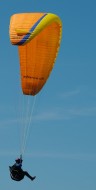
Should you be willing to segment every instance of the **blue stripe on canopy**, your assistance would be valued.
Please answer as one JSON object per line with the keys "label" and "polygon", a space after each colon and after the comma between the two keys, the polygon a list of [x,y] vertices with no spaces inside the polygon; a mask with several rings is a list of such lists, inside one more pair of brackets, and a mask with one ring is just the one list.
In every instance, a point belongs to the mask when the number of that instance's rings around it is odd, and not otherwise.
{"label": "blue stripe on canopy", "polygon": [[28,34],[26,34],[22,40],[15,45],[21,45],[26,42],[26,41],[30,36],[31,34],[29,33],[32,33],[36,27],[40,22],[47,14],[45,14],[33,25]]}

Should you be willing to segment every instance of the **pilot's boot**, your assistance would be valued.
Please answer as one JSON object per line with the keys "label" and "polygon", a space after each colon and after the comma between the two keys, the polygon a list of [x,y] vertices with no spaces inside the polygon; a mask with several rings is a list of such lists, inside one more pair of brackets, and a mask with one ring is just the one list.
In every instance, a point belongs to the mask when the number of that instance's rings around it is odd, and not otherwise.
{"label": "pilot's boot", "polygon": [[37,177],[35,176],[31,178],[33,180]]}
{"label": "pilot's boot", "polygon": [[29,173],[25,171],[22,172],[24,172],[24,176],[25,175],[33,181],[36,177],[36,176],[33,177],[29,175]]}

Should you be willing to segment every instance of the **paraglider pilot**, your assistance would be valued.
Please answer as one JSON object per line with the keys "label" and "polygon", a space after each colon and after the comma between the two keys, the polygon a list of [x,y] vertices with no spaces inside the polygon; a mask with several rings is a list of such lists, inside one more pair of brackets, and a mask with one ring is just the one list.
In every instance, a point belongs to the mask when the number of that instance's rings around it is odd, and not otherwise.
{"label": "paraglider pilot", "polygon": [[33,181],[36,177],[37,176],[33,176],[33,177],[30,175],[29,174],[27,171],[23,171],[22,166],[22,160],[23,162],[22,158],[19,158],[15,160],[15,164],[13,166],[9,166],[10,171],[10,175],[13,180],[19,181],[23,179],[24,177],[25,176],[26,176]]}

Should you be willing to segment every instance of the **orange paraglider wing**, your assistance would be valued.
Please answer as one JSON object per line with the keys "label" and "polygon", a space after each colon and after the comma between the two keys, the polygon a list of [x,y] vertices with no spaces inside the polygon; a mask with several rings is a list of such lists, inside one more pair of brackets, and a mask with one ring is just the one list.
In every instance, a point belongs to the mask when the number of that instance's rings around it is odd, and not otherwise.
{"label": "orange paraglider wing", "polygon": [[56,59],[60,44],[62,29],[62,24],[60,19],[57,15],[49,13],[23,13],[19,14],[16,14],[11,17],[10,26],[10,39],[12,44],[14,45],[18,45],[19,51],[20,62],[21,78],[22,89],[24,94],[31,95],[36,95],[42,88],[46,82],[54,65],[54,63]]}

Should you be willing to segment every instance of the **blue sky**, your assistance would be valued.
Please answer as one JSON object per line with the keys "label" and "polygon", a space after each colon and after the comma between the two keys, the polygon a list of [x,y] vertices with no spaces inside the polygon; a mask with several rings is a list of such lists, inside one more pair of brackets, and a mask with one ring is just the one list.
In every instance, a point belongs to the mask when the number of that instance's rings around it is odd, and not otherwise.
{"label": "blue sky", "polygon": [[[39,189],[46,190],[52,189],[59,190],[57,189],[74,190],[96,190],[96,0],[83,0],[79,1],[75,0],[55,1],[57,0],[50,1],[40,0],[42,1],[33,0],[3,0],[0,4],[0,21],[1,25],[0,30],[0,87],[0,159],[1,163],[0,178],[0,186],[4,189],[18,189],[29,190],[33,189],[35,190]],[[23,12],[49,12],[57,14],[61,18],[63,25],[63,29],[62,40],[59,53],[53,70],[50,77],[42,91],[37,98],[33,116],[30,127],[24,157],[23,169],[28,170],[30,174],[38,176],[34,182],[32,182],[26,178],[19,183],[11,180],[9,174],[8,166],[14,163],[14,159],[18,156],[20,149],[21,130],[23,126],[21,124],[20,117],[23,98],[20,86],[19,66],[18,47],[10,45],[9,30],[10,17],[15,13],[21,13]],[[33,103],[33,97],[29,98],[30,106],[30,110]],[[26,106],[27,102],[25,97],[24,108],[26,113]]]}

